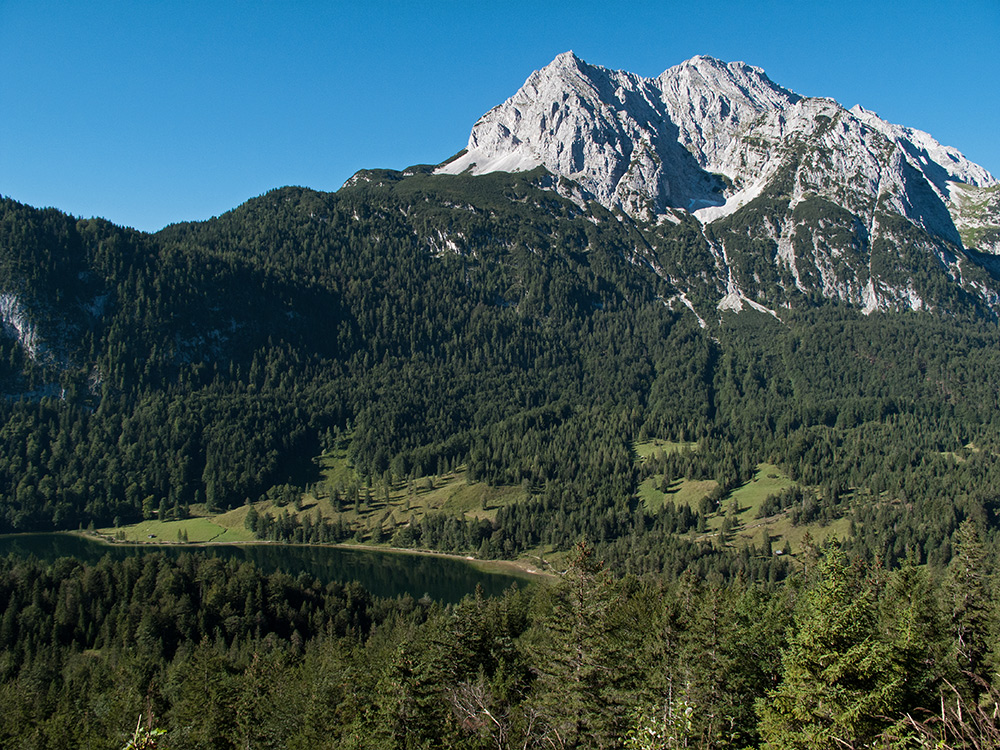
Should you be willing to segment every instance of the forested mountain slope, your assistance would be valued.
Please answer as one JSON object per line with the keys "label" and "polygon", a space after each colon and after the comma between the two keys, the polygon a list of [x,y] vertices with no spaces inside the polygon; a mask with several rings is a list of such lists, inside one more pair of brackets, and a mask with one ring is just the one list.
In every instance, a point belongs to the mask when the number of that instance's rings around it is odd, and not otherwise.
{"label": "forested mountain slope", "polygon": [[[2,248],[6,299],[3,345],[2,524],[9,531],[134,520],[154,509],[174,513],[195,502],[222,509],[256,499],[274,485],[315,481],[312,459],[338,436],[348,436],[353,463],[361,475],[402,480],[464,463],[472,479],[526,487],[527,501],[506,508],[465,540],[476,550],[511,556],[544,544],[564,549],[581,537],[594,539],[624,565],[681,570],[695,556],[720,552],[686,539],[680,552],[663,532],[693,533],[700,513],[716,513],[728,490],[750,480],[758,463],[772,460],[810,490],[808,518],[852,517],[858,544],[896,559],[912,547],[923,557],[947,561],[951,535],[966,516],[995,524],[998,333],[991,317],[921,313],[867,315],[847,305],[807,297],[780,314],[717,310],[713,255],[696,220],[649,224],[556,195],[546,171],[453,177],[415,170],[365,172],[335,195],[284,187],[216,219],[148,235],[3,201]],[[636,501],[637,485],[652,474],[715,480],[719,489],[700,511],[668,505],[652,511]],[[638,465],[631,446],[646,437],[699,442],[699,450]],[[683,273],[686,291],[670,281]]]}
{"label": "forested mountain slope", "polygon": [[[380,487],[387,507],[376,529],[339,524],[336,534],[381,537],[391,488],[462,467],[467,482],[520,488],[518,498],[488,514],[404,519],[404,542],[493,556],[566,549],[585,536],[624,568],[680,571],[692,564],[783,576],[781,562],[735,545],[728,532],[742,522],[736,489],[753,481],[760,466],[776,466],[794,486],[759,508],[794,524],[841,522],[860,551],[895,562],[911,552],[923,561],[947,563],[960,521],[975,518],[991,536],[996,523],[999,352],[997,347],[996,182],[986,171],[924,134],[884,122],[868,111],[795,95],[750,66],[698,57],[651,80],[590,65],[568,53],[531,77],[520,92],[476,123],[467,150],[443,165],[359,172],[336,194],[289,187],[272,191],[210,221],[171,226],[151,235],[3,200],[0,204],[0,411],[0,531],[64,528],[183,516],[192,504],[213,511],[277,497],[284,504],[321,480],[316,457],[344,445],[356,482],[336,492],[335,510],[349,493],[356,509]],[[250,522],[257,534],[305,539],[299,516]],[[635,447],[653,438],[680,448],[639,460]],[[682,191],[708,191],[704,203],[677,201]]]}

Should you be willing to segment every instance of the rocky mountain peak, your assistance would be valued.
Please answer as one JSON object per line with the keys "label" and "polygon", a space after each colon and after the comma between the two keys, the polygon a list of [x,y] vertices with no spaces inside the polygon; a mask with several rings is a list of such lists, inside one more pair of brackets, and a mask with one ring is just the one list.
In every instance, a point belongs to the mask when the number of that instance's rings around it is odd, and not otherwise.
{"label": "rocky mountain peak", "polygon": [[773,83],[761,69],[742,62],[727,63],[708,56],[698,56],[666,70],[657,79],[671,121],[676,124],[681,142],[696,157],[700,166],[711,171],[721,171],[723,154],[737,134],[766,112],[785,109],[802,99],[798,95]]}
{"label": "rocky mountain peak", "polygon": [[[959,238],[951,218],[958,204],[951,200],[952,184],[959,183],[983,189],[997,183],[987,171],[921,131],[888,123],[859,105],[848,111],[831,99],[805,98],[771,81],[762,69],[742,62],[727,63],[709,56],[696,56],[652,78],[590,65],[568,50],[531,75],[511,98],[486,113],[473,127],[465,154],[438,169],[441,173],[519,171],[542,167],[579,185],[586,197],[646,221],[677,210],[694,213],[705,222],[730,214],[767,188],[765,182],[789,167],[789,159],[801,157],[804,149],[824,148],[837,168],[825,175],[832,195],[835,184],[855,193],[858,182],[871,187],[867,202],[880,200],[879,186],[897,186],[886,204],[951,242]],[[936,196],[939,206],[922,194],[916,198],[898,192],[909,188]]]}
{"label": "rocky mountain peak", "polygon": [[674,209],[691,210],[720,203],[723,184],[710,173],[735,133],[764,112],[794,104],[800,97],[770,82],[761,69],[742,63],[728,63],[700,55],[651,79],[586,63],[570,51],[560,54],[549,65],[533,73],[510,99],[486,113],[473,127],[465,155],[438,170],[445,173],[529,170],[541,165],[553,173],[577,181],[588,196],[607,206],[647,219]]}
{"label": "rocky mountain peak", "polygon": [[472,128],[466,152],[436,171],[450,174],[529,170],[540,167],[575,184],[570,193],[649,224],[692,217],[713,229],[704,231],[725,290],[722,306],[780,308],[801,294],[840,299],[868,310],[934,307],[933,288],[927,280],[941,274],[992,309],[1000,309],[1000,298],[968,263],[994,273],[988,254],[1000,254],[1000,186],[989,172],[922,131],[889,123],[859,105],[849,110],[830,98],[804,97],[771,81],[760,67],[697,55],[651,78],[591,65],[567,51],[533,74],[513,96],[484,115]]}
{"label": "rocky mountain peak", "polygon": [[556,56],[551,63],[541,70],[566,68],[573,69],[579,69],[580,64],[585,64],[571,49]]}

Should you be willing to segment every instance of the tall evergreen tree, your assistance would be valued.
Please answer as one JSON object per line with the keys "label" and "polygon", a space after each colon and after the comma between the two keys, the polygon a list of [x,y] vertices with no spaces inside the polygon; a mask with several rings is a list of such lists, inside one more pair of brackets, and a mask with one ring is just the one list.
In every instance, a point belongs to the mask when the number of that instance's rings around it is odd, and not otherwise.
{"label": "tall evergreen tree", "polygon": [[[960,671],[968,677],[976,676],[985,679],[985,663],[996,629],[991,617],[991,587],[989,583],[985,549],[976,523],[969,518],[961,523],[956,534],[955,554],[949,567],[946,590],[950,605],[950,620],[954,657]],[[968,679],[968,688],[978,693],[977,682],[973,679]]]}
{"label": "tall evergreen tree", "polygon": [[600,748],[614,747],[625,732],[625,707],[640,673],[638,664],[628,657],[631,638],[635,637],[634,622],[624,621],[619,588],[594,557],[593,549],[585,543],[579,543],[573,563],[555,592],[551,614],[540,622],[534,632],[533,663],[537,665],[537,678],[533,700],[544,720],[544,730],[558,746]]}
{"label": "tall evergreen tree", "polygon": [[898,714],[905,678],[891,648],[878,634],[875,593],[861,566],[851,566],[839,546],[833,545],[819,561],[816,580],[805,593],[795,617],[795,627],[788,646],[782,655],[782,683],[758,704],[761,736],[770,750],[827,750],[838,747],[863,746],[881,733],[888,721],[884,718]]}

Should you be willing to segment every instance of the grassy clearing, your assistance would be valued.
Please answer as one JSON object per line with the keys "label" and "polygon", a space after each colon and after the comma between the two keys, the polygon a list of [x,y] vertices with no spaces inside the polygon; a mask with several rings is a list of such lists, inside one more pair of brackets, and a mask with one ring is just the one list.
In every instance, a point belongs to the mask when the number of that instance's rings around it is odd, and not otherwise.
{"label": "grassy clearing", "polygon": [[335,448],[315,459],[319,467],[323,482],[331,486],[341,484],[345,487],[361,479],[349,461],[348,456],[349,441],[344,439],[337,442]]}
{"label": "grassy clearing", "polygon": [[569,569],[576,554],[576,550],[556,550],[546,545],[523,552],[519,559],[522,563],[539,572],[557,576]]}
{"label": "grassy clearing", "polygon": [[640,500],[648,511],[655,512],[661,508],[665,499],[664,493],[660,492],[659,487],[661,477],[653,476],[647,478],[639,485],[637,493]]}
{"label": "grassy clearing", "polygon": [[[411,479],[383,477],[370,478],[360,475],[351,464],[348,456],[349,438],[344,436],[334,448],[315,460],[320,472],[320,480],[309,488],[297,503],[280,506],[273,500],[254,503],[258,513],[276,515],[283,512],[301,518],[307,515],[314,520],[317,514],[335,523],[341,522],[360,532],[360,539],[366,539],[379,528],[387,540],[401,526],[430,514],[442,513],[453,517],[493,520],[500,507],[523,500],[528,496],[528,489],[520,486],[493,487],[481,482],[472,481],[464,465],[443,474]],[[242,527],[247,509],[238,509],[227,514],[232,525]]]}
{"label": "grassy clearing", "polygon": [[[442,512],[465,517],[494,517],[499,507],[524,498],[528,492],[520,487],[492,487],[484,483],[471,481],[465,466],[459,466],[452,472],[409,480],[397,481],[387,484],[376,481],[372,487],[359,486],[359,491],[363,496],[367,493],[371,498],[371,507],[362,499],[360,512],[355,508],[339,512],[364,516],[368,516],[374,511],[389,508],[419,517],[427,513]],[[318,503],[322,508],[337,512],[330,503],[331,495],[320,491],[305,498],[306,503]]]}
{"label": "grassy clearing", "polygon": [[751,481],[734,490],[722,504],[723,511],[728,512],[730,503],[735,503],[740,511],[739,515],[741,519],[747,515],[751,520],[755,516],[763,502],[768,496],[776,495],[796,484],[783,472],[777,467],[771,464],[759,464],[757,472]]}
{"label": "grassy clearing", "polygon": [[[836,536],[842,540],[847,538],[850,528],[850,521],[846,518],[842,518],[825,525],[816,523],[793,526],[788,516],[783,516],[776,522],[765,526],[772,538],[772,548],[777,550],[782,548],[786,540],[793,554],[797,554],[801,551],[804,537],[807,531],[812,539],[813,543],[819,545],[832,536]],[[747,540],[759,544],[763,541],[763,528],[761,528]]]}
{"label": "grassy clearing", "polygon": [[696,480],[678,479],[670,484],[666,493],[660,490],[662,476],[656,475],[645,480],[639,485],[638,496],[648,510],[655,513],[668,501],[672,502],[678,507],[686,505],[696,511],[702,498],[711,493],[719,484],[713,480]]}
{"label": "grassy clearing", "polygon": [[234,534],[238,532],[241,534],[247,534],[249,538],[253,538],[252,533],[247,530],[245,524],[245,519],[250,506],[242,506],[213,517],[212,521],[225,529],[227,533]]}
{"label": "grassy clearing", "polygon": [[[305,497],[302,512],[314,512],[317,507],[323,516],[371,531],[379,525],[387,534],[412,519],[418,520],[429,514],[441,513],[466,519],[494,519],[499,507],[524,500],[529,493],[525,487],[492,487],[484,483],[471,481],[464,465],[448,473],[388,484],[376,482],[374,487],[359,487],[360,503],[342,501],[340,511],[334,506],[332,494],[326,494],[321,490]],[[330,492],[337,492],[344,498],[344,494],[335,488]]]}
{"label": "grassy clearing", "polygon": [[670,486],[667,498],[672,499],[677,506],[686,505],[696,510],[702,498],[714,491],[719,484],[714,480],[679,480]]}
{"label": "grassy clearing", "polygon": [[775,495],[795,485],[788,475],[772,464],[759,464],[753,479],[732,491],[720,504],[718,512],[708,519],[708,525],[711,533],[716,534],[721,530],[724,518],[735,510],[737,532],[734,537],[748,542],[759,543],[763,537],[763,529],[767,527],[773,538],[776,533],[772,530],[781,520],[786,520],[787,512],[771,518],[759,519],[755,517],[767,496]]}
{"label": "grassy clearing", "polygon": [[[259,513],[319,517],[343,522],[360,533],[360,540],[369,540],[378,529],[387,542],[397,528],[434,512],[467,519],[494,519],[499,508],[526,499],[530,489],[520,486],[492,487],[484,483],[472,481],[464,465],[444,474],[399,481],[368,480],[360,476],[349,463],[346,442],[316,460],[322,478],[295,502],[282,506],[272,499],[253,504]],[[736,526],[729,545],[762,544],[765,529],[772,539],[772,548],[779,551],[787,542],[793,554],[799,551],[807,530],[817,544],[834,534],[845,539],[850,522],[843,518],[826,525],[812,524],[793,527],[788,511],[761,520],[755,517],[764,500],[796,484],[774,464],[760,464],[754,477],[723,500],[717,512],[708,517],[708,532],[699,536],[704,542],[716,539],[727,513],[736,508]],[[177,521],[146,521],[118,529],[99,529],[102,534],[134,543],[176,543],[185,536],[189,543],[247,542],[255,539],[244,523],[250,506],[242,506],[218,515],[206,515],[200,506],[194,506],[195,517]],[[717,489],[716,481],[677,479],[661,490],[663,477],[658,474],[641,482],[637,494],[649,512],[656,512],[668,501],[679,507],[685,505],[696,511],[703,498]],[[528,551],[522,558],[540,571],[561,571],[568,567],[573,551],[555,551],[547,547]],[[696,444],[652,439],[634,446],[640,461],[657,453],[696,449]]]}
{"label": "grassy clearing", "polygon": [[[323,456],[319,461],[323,479],[296,503],[279,506],[276,501],[264,500],[253,504],[258,513],[276,515],[283,512],[301,519],[305,516],[315,519],[317,514],[334,522],[342,521],[367,537],[379,526],[387,537],[398,527],[432,513],[443,513],[457,518],[494,520],[499,507],[524,500],[529,491],[521,487],[492,487],[484,483],[470,481],[465,467],[461,466],[446,474],[388,483],[374,482],[369,488],[347,462],[346,451]],[[99,529],[101,534],[135,543],[177,543],[186,535],[189,543],[253,541],[255,537],[244,525],[250,506],[246,505],[216,515],[204,514],[200,506],[192,507],[196,517],[175,521],[151,520],[119,528]],[[353,489],[357,492],[358,502],[347,501]],[[340,497],[339,510],[334,497]]]}
{"label": "grassy clearing", "polygon": [[647,459],[658,452],[662,452],[667,455],[678,453],[688,450],[697,450],[697,443],[693,442],[681,442],[658,439],[652,439],[633,443],[633,450],[638,460],[643,461]]}
{"label": "grassy clearing", "polygon": [[770,535],[772,550],[780,550],[787,544],[793,555],[801,551],[803,540],[807,532],[815,544],[821,544],[828,538],[835,535],[842,539],[846,538],[850,527],[849,519],[841,518],[827,524],[813,523],[796,526],[792,524],[790,513],[786,510],[773,516],[762,518],[756,517],[761,505],[768,496],[777,494],[795,485],[794,481],[777,467],[770,464],[759,464],[754,477],[749,482],[734,490],[722,502],[718,511],[708,519],[709,532],[701,538],[706,541],[716,538],[722,527],[725,516],[736,509],[736,527],[728,546],[737,547],[747,544],[762,545],[765,531]]}
{"label": "grassy clearing", "polygon": [[186,541],[190,543],[251,541],[254,536],[241,525],[229,527],[218,522],[218,518],[195,517],[173,521],[148,520],[135,524],[118,528],[105,528],[97,530],[102,534],[125,541],[135,543],[178,543],[186,535]]}

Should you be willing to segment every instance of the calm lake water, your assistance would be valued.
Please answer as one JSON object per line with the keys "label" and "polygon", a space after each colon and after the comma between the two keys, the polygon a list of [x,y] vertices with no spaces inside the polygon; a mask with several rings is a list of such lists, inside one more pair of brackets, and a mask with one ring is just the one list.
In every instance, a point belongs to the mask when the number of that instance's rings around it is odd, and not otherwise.
{"label": "calm lake water", "polygon": [[453,603],[474,592],[477,585],[481,585],[488,596],[499,595],[514,583],[524,586],[526,581],[509,575],[484,572],[461,560],[430,555],[418,555],[380,551],[270,544],[210,546],[107,545],[71,534],[21,534],[17,535],[0,535],[0,555],[34,556],[44,561],[51,561],[61,557],[71,557],[86,562],[96,562],[106,554],[115,559],[154,553],[175,557],[184,554],[201,554],[253,562],[266,572],[284,571],[294,576],[303,572],[325,583],[358,581],[375,596],[390,597],[409,594],[415,598],[426,596],[443,603]]}

